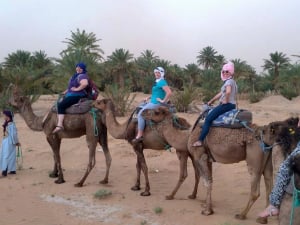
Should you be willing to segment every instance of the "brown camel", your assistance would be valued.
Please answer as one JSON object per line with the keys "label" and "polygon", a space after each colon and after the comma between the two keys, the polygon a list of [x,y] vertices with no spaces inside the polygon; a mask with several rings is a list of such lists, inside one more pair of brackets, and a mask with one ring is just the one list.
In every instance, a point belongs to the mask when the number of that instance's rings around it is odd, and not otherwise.
{"label": "brown camel", "polygon": [[[271,123],[263,127],[261,131],[261,136],[264,143],[268,146],[272,147],[272,161],[274,173],[273,172],[274,182],[280,165],[296,146],[300,139],[300,129],[298,128],[298,124],[299,118],[289,118],[289,119],[282,121],[271,122]],[[292,198],[291,194],[286,192],[283,198],[280,209],[280,213],[279,218],[280,224],[289,224],[288,222],[290,218],[289,215],[290,215]],[[258,223],[265,224],[268,222],[268,218],[258,218],[257,221]],[[299,209],[296,209],[296,210],[299,216]],[[296,217],[299,222],[300,216]],[[298,184],[300,188],[300,183],[298,183]],[[300,223],[293,223],[296,224],[300,224]],[[296,160],[300,160],[300,158]]]}
{"label": "brown camel", "polygon": [[[168,145],[170,145],[176,149],[176,153],[180,163],[180,172],[179,179],[176,186],[170,195],[166,196],[167,200],[173,199],[177,191],[187,176],[187,159],[192,156],[188,153],[187,145],[189,130],[175,130],[170,136],[174,138],[166,140],[164,133],[161,129],[153,129],[152,126],[146,125],[144,132],[142,143],[132,144],[131,141],[135,137],[137,128],[137,121],[131,120],[131,117],[123,124],[118,123],[115,114],[115,108],[113,102],[109,99],[102,99],[94,102],[93,106],[105,112],[106,118],[106,123],[108,131],[114,138],[127,140],[132,146],[136,154],[137,158],[136,168],[137,172],[136,181],[131,190],[135,191],[140,190],[140,179],[141,171],[143,172],[145,179],[145,190],[141,194],[141,196],[147,196],[151,195],[150,190],[150,185],[148,175],[148,169],[143,151],[144,149],[165,150]],[[195,184],[193,193],[188,197],[192,199],[196,197],[199,180],[199,176],[194,166],[195,171]],[[185,125],[178,125],[186,129],[191,126],[186,121]],[[185,121],[179,120],[183,123]],[[193,159],[192,161],[194,165]]]}
{"label": "brown camel", "polygon": [[[93,115],[89,112],[82,114],[66,114],[64,122],[64,130],[54,134],[52,132],[57,123],[57,114],[51,111],[45,116],[36,116],[33,111],[29,99],[25,96],[21,96],[20,91],[14,85],[12,94],[9,100],[9,104],[18,109],[21,115],[30,129],[37,131],[43,131],[45,134],[48,142],[52,148],[54,160],[54,167],[49,176],[52,177],[59,177],[54,183],[60,184],[65,182],[61,163],[60,148],[62,138],[77,138],[86,135],[86,139],[89,150],[89,160],[85,174],[77,184],[74,185],[77,187],[82,187],[84,182],[96,163],[95,156],[96,147],[98,142],[102,146],[106,161],[106,173],[104,179],[99,182],[103,184],[108,183],[109,170],[111,163],[111,157],[107,143],[107,129],[103,122],[103,115],[99,112],[95,112],[96,116],[95,125]],[[98,133],[95,134],[97,127]]]}
{"label": "brown camel", "polygon": [[[248,166],[248,170],[251,176],[251,193],[247,204],[245,208],[241,213],[236,215],[236,218],[241,219],[245,219],[248,212],[253,204],[260,194],[260,179],[262,174],[264,174],[267,196],[269,195],[272,185],[272,166],[269,152],[268,154],[264,154],[259,146],[259,142],[256,138],[253,133],[245,128],[240,129],[218,128],[211,128],[210,133],[207,138],[205,144],[205,148],[200,147],[192,147],[192,143],[196,141],[200,132],[200,126],[197,125],[189,136],[188,145],[189,150],[193,157],[200,175],[204,177],[207,188],[206,204],[205,208],[201,213],[205,215],[209,215],[213,213],[211,200],[212,180],[212,160],[221,163],[230,164],[239,162],[243,160],[246,160]],[[162,107],[155,110],[155,112],[145,111],[153,121],[158,122],[162,121],[163,129],[165,132],[172,133],[174,129],[170,124],[172,115]],[[252,128],[258,129],[253,124]]]}
{"label": "brown camel", "polygon": [[260,135],[262,140],[268,149],[272,149],[272,156],[273,174],[274,182],[280,165],[286,157],[295,148],[297,144],[300,139],[300,137],[297,131],[298,124],[299,118],[295,118],[291,117],[283,121],[278,121],[272,122],[265,126],[263,128],[258,135]]}

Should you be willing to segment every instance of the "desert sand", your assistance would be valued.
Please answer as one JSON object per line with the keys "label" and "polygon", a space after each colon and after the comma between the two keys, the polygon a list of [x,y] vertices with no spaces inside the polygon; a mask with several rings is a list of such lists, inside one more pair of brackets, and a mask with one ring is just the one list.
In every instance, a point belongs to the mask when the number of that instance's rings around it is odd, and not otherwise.
{"label": "desert sand", "polygon": [[[19,138],[22,145],[23,161],[22,168],[18,170],[16,175],[9,175],[5,178],[0,178],[0,225],[97,225],[101,224],[110,225],[200,225],[254,225],[257,214],[265,207],[265,187],[261,181],[261,196],[255,203],[250,211],[246,220],[242,221],[235,219],[234,215],[240,212],[247,202],[250,189],[250,179],[245,162],[228,165],[213,163],[213,205],[215,213],[210,216],[201,215],[201,201],[205,196],[205,188],[200,182],[197,199],[193,200],[188,199],[188,195],[191,194],[194,182],[194,176],[191,163],[189,160],[188,169],[189,175],[177,194],[174,200],[165,200],[165,196],[169,194],[176,184],[179,174],[179,164],[174,149],[157,151],[148,149],[144,151],[148,165],[151,190],[151,196],[145,197],[140,196],[140,191],[136,192],[130,190],[135,181],[136,171],[135,167],[136,157],[130,145],[124,140],[116,140],[109,135],[109,146],[112,156],[112,163],[108,185],[98,184],[105,174],[105,160],[100,146],[97,147],[96,160],[96,165],[87,179],[84,186],[80,188],[74,187],[84,173],[88,160],[88,151],[84,136],[76,139],[63,139],[61,149],[62,163],[66,183],[60,184],[55,184],[53,179],[48,176],[53,167],[53,161],[52,152],[43,132],[36,132],[29,129],[20,115],[16,113],[15,120],[19,134]],[[272,121],[283,120],[300,114],[300,98],[296,98],[290,101],[280,96],[270,96],[257,103],[251,104],[245,100],[239,100],[239,108],[247,109],[253,112],[253,122],[259,125],[265,125]],[[42,96],[33,106],[34,112],[39,115],[45,114],[55,100],[55,96]],[[111,195],[101,199],[95,199],[94,194],[99,190],[106,190],[111,191]],[[192,124],[196,121],[198,114],[178,113]],[[139,94],[135,100],[136,106],[145,95]],[[270,218],[269,225],[277,224],[277,218]],[[119,117],[117,121],[124,122],[126,117]],[[141,189],[144,189],[144,180],[142,175]],[[162,213],[157,213],[156,209],[162,209]]]}

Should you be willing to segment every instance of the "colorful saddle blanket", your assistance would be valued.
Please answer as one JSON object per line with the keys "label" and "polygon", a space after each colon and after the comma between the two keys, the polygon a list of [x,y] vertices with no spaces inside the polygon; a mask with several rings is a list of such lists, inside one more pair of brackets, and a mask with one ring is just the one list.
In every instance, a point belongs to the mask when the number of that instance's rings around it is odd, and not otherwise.
{"label": "colorful saddle blanket", "polygon": [[[250,111],[243,109],[233,109],[221,115],[216,119],[213,121],[212,126],[217,127],[237,128],[240,128],[248,126],[251,124],[252,124],[252,114]],[[210,113],[213,108],[214,107],[207,107],[203,113],[203,119]],[[200,125],[201,126],[202,122]],[[206,114],[205,112],[206,110]]]}

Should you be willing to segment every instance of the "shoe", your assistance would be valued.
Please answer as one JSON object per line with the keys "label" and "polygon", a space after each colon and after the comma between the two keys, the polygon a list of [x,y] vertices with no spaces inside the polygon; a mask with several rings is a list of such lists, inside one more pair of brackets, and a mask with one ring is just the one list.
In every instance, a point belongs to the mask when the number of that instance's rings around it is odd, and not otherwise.
{"label": "shoe", "polygon": [[7,176],[7,170],[3,171],[2,172],[2,176],[5,176],[3,177]]}
{"label": "shoe", "polygon": [[135,138],[131,141],[134,145],[135,144],[143,141],[143,136],[140,137],[136,138]]}
{"label": "shoe", "polygon": [[10,171],[9,174],[16,174],[16,171]]}
{"label": "shoe", "polygon": [[194,142],[192,146],[195,147],[199,147],[203,146],[202,142],[198,140],[199,141]]}
{"label": "shoe", "polygon": [[279,209],[272,205],[269,205],[265,210],[260,213],[258,218],[256,219],[258,220],[262,220],[266,219],[271,216],[278,216],[279,214]]}
{"label": "shoe", "polygon": [[53,129],[52,134],[54,134],[60,131],[63,131],[64,129],[64,127],[60,126],[56,126],[54,130]]}

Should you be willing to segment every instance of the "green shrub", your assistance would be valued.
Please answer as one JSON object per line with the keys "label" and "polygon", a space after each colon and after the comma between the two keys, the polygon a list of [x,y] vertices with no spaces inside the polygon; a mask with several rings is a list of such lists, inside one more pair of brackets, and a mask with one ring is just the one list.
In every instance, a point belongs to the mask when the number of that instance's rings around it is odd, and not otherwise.
{"label": "green shrub", "polygon": [[134,96],[130,97],[131,90],[129,87],[121,88],[118,85],[114,84],[112,85],[106,85],[104,93],[103,92],[104,97],[109,98],[112,100],[116,108],[115,107],[116,112],[116,116],[125,116],[126,112],[130,110],[132,102],[133,102],[136,96],[137,95],[132,95]]}
{"label": "green shrub", "polygon": [[157,214],[161,214],[163,211],[164,210],[160,207],[156,207],[155,209],[154,207],[154,212]]}
{"label": "green shrub", "polygon": [[250,93],[249,98],[250,103],[255,103],[260,101],[265,95],[264,93],[260,92],[253,92],[255,93]]}
{"label": "green shrub", "polygon": [[199,89],[196,88],[191,86],[184,86],[184,87],[183,91],[175,91],[171,99],[171,101],[175,106],[177,111],[180,112],[187,112],[189,104],[194,100],[196,99],[200,99],[200,93]]}
{"label": "green shrub", "polygon": [[112,192],[108,190],[102,189],[100,190],[98,190],[95,194],[94,192],[94,197],[98,199],[102,199],[107,197],[113,194],[112,193]]}

